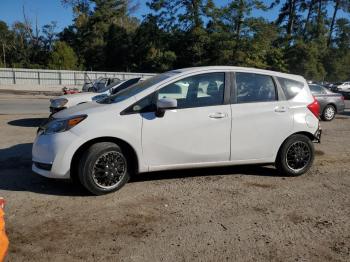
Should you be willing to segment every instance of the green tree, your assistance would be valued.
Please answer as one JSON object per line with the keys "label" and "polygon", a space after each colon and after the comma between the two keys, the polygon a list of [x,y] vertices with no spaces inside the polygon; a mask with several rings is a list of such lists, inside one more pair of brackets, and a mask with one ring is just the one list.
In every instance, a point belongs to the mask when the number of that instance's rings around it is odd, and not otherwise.
{"label": "green tree", "polygon": [[232,28],[235,35],[238,40],[240,38],[242,29],[246,25],[245,21],[247,17],[249,17],[254,9],[261,10],[266,10],[267,8],[262,1],[254,0],[232,0],[228,5],[223,7],[221,13],[222,11],[222,21],[228,28]]}
{"label": "green tree", "polygon": [[309,43],[307,44],[302,41],[298,41],[295,45],[288,47],[285,53],[285,58],[288,65],[288,71],[295,74],[303,75],[306,79],[315,80],[325,80],[326,72],[324,66],[322,62],[322,57],[320,52],[316,43]]}
{"label": "green tree", "polygon": [[334,4],[334,9],[330,26],[328,40],[328,46],[331,44],[334,27],[336,20],[337,15],[339,11],[339,10],[343,10],[346,12],[350,13],[350,1],[348,0],[333,0]]}
{"label": "green tree", "polygon": [[5,67],[9,65],[12,58],[11,53],[11,49],[13,48],[12,43],[13,34],[12,33],[9,29],[7,25],[4,21],[0,21],[0,67]]}
{"label": "green tree", "polygon": [[75,70],[79,68],[78,65],[78,59],[73,49],[64,42],[60,41],[59,41],[54,44],[52,53],[51,53],[48,66],[50,69],[69,70]]}
{"label": "green tree", "polygon": [[[207,6],[207,2],[203,0],[151,0],[148,4],[149,8],[154,12],[155,12],[160,26],[167,29],[178,29],[187,30],[190,28],[197,28],[202,27],[203,23],[202,19],[205,15],[205,13]],[[209,2],[211,5],[212,3],[210,0]]]}
{"label": "green tree", "polygon": [[148,72],[161,72],[172,69],[177,58],[174,51],[170,50],[170,39],[172,38],[172,34],[163,30],[158,27],[156,17],[149,15],[143,22],[135,32],[133,36],[132,43],[132,49],[130,57],[131,57],[132,65],[133,70],[138,70]]}

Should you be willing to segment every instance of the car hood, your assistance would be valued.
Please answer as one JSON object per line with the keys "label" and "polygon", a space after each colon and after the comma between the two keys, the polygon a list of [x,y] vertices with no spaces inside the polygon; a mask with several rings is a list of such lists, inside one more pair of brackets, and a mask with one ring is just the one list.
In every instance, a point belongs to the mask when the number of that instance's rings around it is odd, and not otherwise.
{"label": "car hood", "polygon": [[83,103],[75,106],[70,107],[61,111],[60,111],[53,115],[54,118],[66,118],[78,115],[99,115],[98,117],[104,116],[108,114],[108,113],[117,114],[119,113],[132,103],[136,101],[135,97],[131,97],[131,98],[124,101],[122,101],[115,103],[107,104],[101,103],[95,102],[97,101]]}
{"label": "car hood", "polygon": [[74,106],[73,106],[64,110],[60,111],[52,116],[55,118],[65,118],[77,115],[80,115],[87,114],[100,111],[100,109],[104,110],[106,106],[110,106],[107,104],[101,104],[94,102],[89,102],[81,104]]}
{"label": "car hood", "polygon": [[53,98],[52,101],[54,100],[63,98],[68,100],[67,104],[64,106],[69,107],[70,107],[78,104],[84,102],[91,101],[94,96],[98,95],[98,93],[88,92],[84,92],[82,93],[72,94],[68,95],[64,95],[57,97]]}

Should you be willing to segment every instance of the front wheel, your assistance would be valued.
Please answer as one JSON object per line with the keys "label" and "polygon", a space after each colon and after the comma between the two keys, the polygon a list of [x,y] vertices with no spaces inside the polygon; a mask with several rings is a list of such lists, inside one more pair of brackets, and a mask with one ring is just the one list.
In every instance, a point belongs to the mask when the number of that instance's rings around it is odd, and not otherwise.
{"label": "front wheel", "polygon": [[118,190],[128,182],[130,176],[129,174],[128,161],[125,153],[119,146],[114,143],[108,142],[101,142],[93,145],[84,153],[79,163],[79,170],[78,174],[81,184],[94,195],[101,195],[113,192]]}
{"label": "front wheel", "polygon": [[295,134],[288,138],[281,147],[276,160],[276,166],[280,174],[285,175],[292,176],[296,176],[301,175],[307,172],[311,168],[314,158],[314,147],[312,141],[307,136],[299,134]]}

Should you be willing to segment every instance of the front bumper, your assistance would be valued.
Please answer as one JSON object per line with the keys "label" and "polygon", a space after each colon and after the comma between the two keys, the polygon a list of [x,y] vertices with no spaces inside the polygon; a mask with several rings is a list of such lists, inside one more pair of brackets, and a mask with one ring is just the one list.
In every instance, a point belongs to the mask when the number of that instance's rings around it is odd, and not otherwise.
{"label": "front bumper", "polygon": [[70,179],[70,168],[72,157],[78,146],[79,138],[73,133],[69,131],[64,132],[50,135],[38,135],[35,140],[33,144],[32,153],[32,162],[33,160],[32,170],[36,173],[43,176],[51,178],[66,179]]}

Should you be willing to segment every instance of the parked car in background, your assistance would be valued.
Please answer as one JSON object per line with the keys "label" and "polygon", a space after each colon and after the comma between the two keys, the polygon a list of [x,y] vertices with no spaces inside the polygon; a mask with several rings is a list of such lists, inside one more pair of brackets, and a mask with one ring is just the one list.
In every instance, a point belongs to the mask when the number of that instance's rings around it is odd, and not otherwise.
{"label": "parked car in background", "polygon": [[300,76],[250,68],[213,66],[181,69],[160,74],[132,86],[108,98],[95,102],[82,104],[56,113],[46,125],[39,128],[32,150],[33,171],[43,176],[51,178],[75,178],[90,192],[97,195],[105,194],[120,189],[128,180],[131,174],[163,170],[233,165],[274,163],[281,174],[291,176],[300,175],[308,171],[313,162],[314,154],[313,141],[319,142],[321,135],[319,124],[319,104],[312,95],[304,78]]}
{"label": "parked car in background", "polygon": [[119,82],[114,82],[108,86],[103,87],[105,88],[100,88],[98,92],[85,92],[67,95],[63,95],[50,100],[50,110],[51,114],[53,114],[64,109],[80,104],[88,102],[95,101],[103,99],[120,91],[140,81],[140,77],[134,78],[127,80]]}
{"label": "parked car in background", "polygon": [[64,95],[73,94],[80,93],[80,90],[77,88],[69,88],[65,87],[61,89],[63,90],[62,91]]}
{"label": "parked car in background", "polygon": [[114,83],[116,84],[122,81],[118,78],[98,78],[98,79],[88,82],[83,85],[82,92],[100,92],[100,90],[104,89],[108,86]]}
{"label": "parked car in background", "polygon": [[350,97],[350,81],[346,81],[348,82],[337,83],[335,87],[334,86],[332,91],[342,94],[346,99],[349,99]]}
{"label": "parked car in background", "polygon": [[312,93],[316,98],[320,105],[320,115],[322,119],[326,121],[330,121],[334,119],[335,115],[344,111],[345,107],[344,98],[342,94],[335,93],[320,85],[314,84],[309,84],[310,89]]}
{"label": "parked car in background", "polygon": [[337,90],[340,91],[346,92],[350,92],[350,82],[343,82],[345,83],[341,83],[340,85],[337,85]]}
{"label": "parked car in background", "polygon": [[329,90],[332,91],[332,89],[334,86],[334,84],[332,83],[328,83],[323,85],[321,86],[323,86]]}

